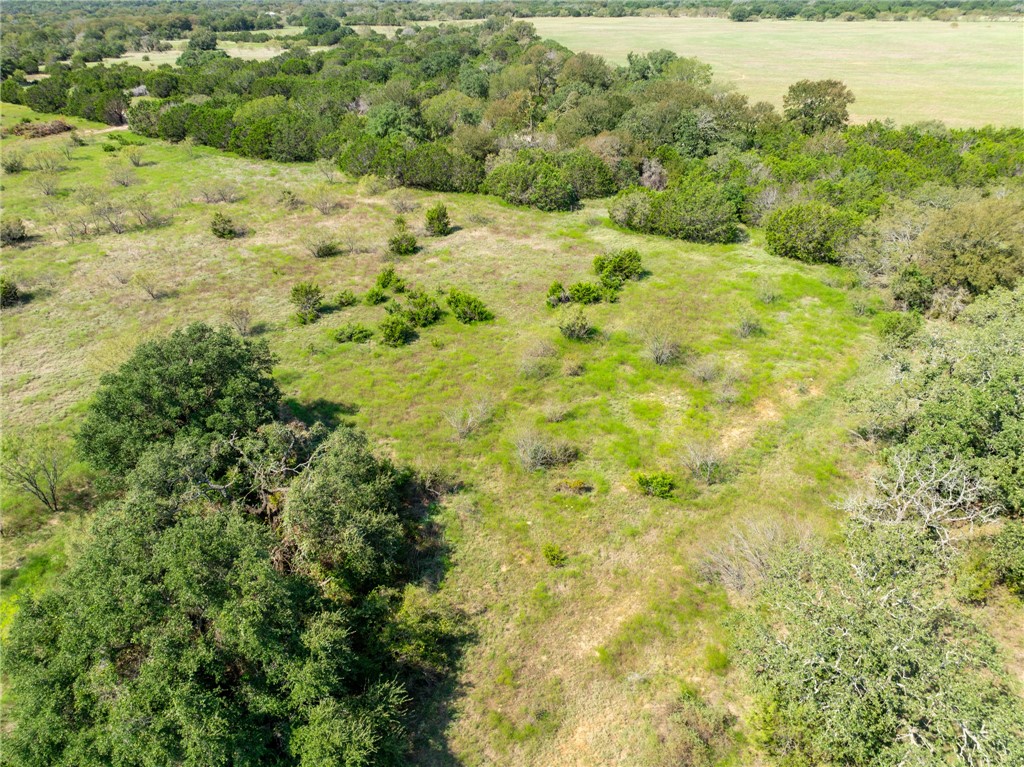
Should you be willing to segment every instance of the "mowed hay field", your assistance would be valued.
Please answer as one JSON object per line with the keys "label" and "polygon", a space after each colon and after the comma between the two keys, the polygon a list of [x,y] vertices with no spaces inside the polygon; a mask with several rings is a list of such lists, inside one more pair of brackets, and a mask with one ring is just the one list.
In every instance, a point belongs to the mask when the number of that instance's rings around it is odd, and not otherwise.
{"label": "mowed hay field", "polygon": [[[255,328],[280,358],[276,373],[293,414],[357,424],[381,451],[420,469],[443,467],[463,486],[440,501],[435,519],[449,552],[447,571],[424,579],[466,611],[475,635],[461,664],[458,689],[439,701],[418,736],[433,743],[418,764],[657,765],[682,763],[690,741],[674,705],[691,693],[739,716],[736,727],[745,731],[743,687],[730,659],[729,611],[724,594],[698,578],[700,558],[732,531],[753,520],[779,520],[830,533],[840,515],[831,505],[862,473],[869,457],[850,435],[849,401],[875,342],[857,290],[843,269],[784,261],[764,254],[756,231],[747,243],[705,246],[625,233],[610,225],[601,201],[564,215],[516,209],[488,197],[381,189],[342,180],[329,186],[340,206],[325,216],[306,204],[291,210],[280,200],[285,189],[304,200],[326,182],[311,165],[281,165],[143,139],[143,162],[131,187],[112,187],[107,176],[124,151],[103,151],[117,142],[99,126],[78,121],[88,142],[64,162],[58,196],[43,198],[30,171],[3,177],[5,209],[27,220],[33,240],[3,253],[4,270],[32,295],[30,302],[4,311],[2,372],[6,429],[73,431],[102,373],[123,362],[137,343],[193,321],[223,322],[232,305],[251,306]],[[395,263],[399,276],[427,290],[461,287],[481,297],[497,316],[493,322],[465,327],[449,316],[404,348],[336,343],[331,332],[351,320],[374,326],[385,316],[382,306],[330,307],[316,324],[297,325],[287,297],[297,281],[316,280],[331,302],[343,288],[364,294],[386,262],[382,255],[396,207],[404,209],[422,250]],[[31,521],[28,500],[4,492],[4,514],[23,525],[6,543],[4,617],[72,555],[85,526],[81,513]],[[567,342],[557,328],[561,313],[544,304],[549,283],[592,279],[593,256],[621,247],[639,248],[649,276],[624,288],[619,301],[586,309],[599,334],[589,342]],[[66,241],[60,226],[90,186],[120,199],[146,193],[166,220],[164,226]],[[580,460],[563,468],[527,473],[517,461],[516,442],[526,432],[567,441],[580,449]],[[710,445],[726,458],[727,482],[706,487],[684,468],[685,446]],[[657,330],[680,342],[684,355],[675,365],[657,366],[646,356],[645,339]],[[639,494],[636,472],[666,470],[678,483],[674,497],[664,500]],[[443,239],[422,233],[424,209],[444,200],[458,231]],[[485,402],[490,415],[471,435],[458,439],[447,416]],[[248,236],[227,242],[210,234],[210,218],[218,210],[249,228]],[[333,233],[347,252],[329,259],[313,259],[304,244],[321,232]],[[237,183],[243,196],[235,203],[205,204],[200,194],[207,185]],[[27,141],[4,139],[5,152],[19,142],[29,153],[54,152],[64,137]],[[553,568],[541,553],[547,543],[562,548],[568,563]],[[4,125],[31,112],[5,105]],[[739,750],[729,764],[750,764],[751,755]]]}
{"label": "mowed hay field", "polygon": [[718,78],[732,82],[754,101],[765,100],[779,107],[788,86],[801,79],[840,79],[852,89],[858,100],[849,108],[854,122],[891,118],[900,124],[939,119],[952,127],[992,125],[1020,127],[1024,124],[1024,26],[1019,22],[965,22],[957,25],[940,22],[838,22],[763,21],[746,24],[711,18],[638,17],[634,18],[529,18],[542,37],[554,39],[571,49],[596,53],[617,64],[626,63],[627,53],[666,49],[711,63]]}

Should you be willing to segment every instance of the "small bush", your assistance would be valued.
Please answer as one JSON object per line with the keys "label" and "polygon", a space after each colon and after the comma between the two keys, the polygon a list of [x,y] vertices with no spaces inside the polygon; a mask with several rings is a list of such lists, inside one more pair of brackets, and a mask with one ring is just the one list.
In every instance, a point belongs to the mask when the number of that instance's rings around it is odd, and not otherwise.
{"label": "small bush", "polygon": [[414,327],[426,327],[439,321],[443,315],[443,311],[437,301],[431,296],[423,291],[413,290],[408,293],[409,300],[405,310],[406,316]]}
{"label": "small bush", "polygon": [[333,335],[335,341],[339,343],[364,343],[372,338],[373,334],[373,330],[357,323],[347,323],[336,330]]}
{"label": "small bush", "polygon": [[342,205],[329,187],[319,186],[310,191],[308,198],[310,204],[323,215],[328,215]]}
{"label": "small bush", "polygon": [[626,281],[639,279],[644,273],[641,257],[638,251],[634,249],[624,249],[604,256],[598,255],[594,260],[594,271],[600,278],[603,286],[613,289],[619,289]]}
{"label": "small bush", "polygon": [[647,332],[644,339],[645,352],[648,358],[656,364],[662,366],[672,365],[680,358],[682,351],[682,346],[664,331],[659,329],[655,329]]}
{"label": "small bush", "polygon": [[886,312],[878,314],[875,321],[879,335],[882,339],[900,348],[907,348],[911,345],[923,326],[923,321],[920,315],[915,313],[893,312]]}
{"label": "small bush", "polygon": [[539,341],[529,346],[524,352],[519,362],[518,369],[519,374],[525,378],[536,380],[543,379],[553,372],[553,362],[552,358],[557,357],[558,352],[554,345],[545,341]]}
{"label": "small bush", "polygon": [[248,336],[251,331],[252,313],[251,309],[247,305],[239,304],[229,308],[226,315],[229,322],[241,336]]}
{"label": "small bush", "polygon": [[549,565],[556,568],[564,567],[568,562],[568,557],[558,544],[548,543],[542,547],[542,554]]}
{"label": "small bush", "polygon": [[404,280],[398,276],[394,267],[389,265],[382,270],[378,275],[375,283],[376,287],[382,290],[390,289],[397,293],[402,293],[405,289],[405,285]]}
{"label": "small bush", "polygon": [[382,343],[388,346],[397,347],[407,344],[416,336],[412,325],[402,313],[394,313],[387,316],[379,325],[379,330]]}
{"label": "small bush", "polygon": [[378,286],[374,286],[368,290],[364,297],[364,303],[371,306],[378,305],[388,300],[388,296],[384,290]]}
{"label": "small bush", "polygon": [[567,442],[551,440],[533,431],[519,433],[514,439],[516,454],[521,466],[528,471],[551,468],[571,463],[579,458],[579,449]]}
{"label": "small bush", "polygon": [[417,242],[413,233],[408,230],[405,220],[400,216],[395,219],[395,233],[388,239],[387,253],[389,256],[396,257],[411,255],[417,251]]}
{"label": "small bush", "polygon": [[648,474],[641,473],[636,476],[636,481],[640,489],[643,494],[660,498],[670,498],[675,488],[675,482],[670,474],[663,472],[656,472]]}
{"label": "small bush", "polygon": [[559,325],[559,329],[563,336],[570,340],[587,340],[595,334],[596,330],[591,324],[582,309],[578,309],[564,318]]}
{"label": "small bush", "polygon": [[575,495],[584,495],[593,491],[593,486],[588,483],[585,480],[573,478],[560,481],[556,487],[557,492]]}
{"label": "small bush", "polygon": [[482,397],[469,404],[444,411],[443,416],[455,433],[458,439],[464,439],[473,433],[490,419],[494,412],[494,407],[490,398]]}
{"label": "small bush", "polygon": [[322,306],[324,295],[319,286],[312,282],[303,282],[292,286],[290,301],[298,309],[296,317],[301,324],[308,324],[314,322],[319,317],[319,313]]}
{"label": "small bush", "polygon": [[683,457],[683,464],[695,478],[708,485],[720,483],[726,479],[726,465],[718,450],[710,445],[701,443],[693,443],[686,447]]}
{"label": "small bush", "polygon": [[0,307],[8,307],[16,305],[22,300],[22,294],[16,283],[12,279],[5,275],[0,275]]}
{"label": "small bush", "polygon": [[989,560],[991,566],[999,580],[1011,591],[1024,598],[1024,522],[1017,520],[1007,522],[1003,528],[994,538]]}
{"label": "small bush", "polygon": [[285,189],[280,193],[279,201],[287,210],[296,210],[304,204],[302,200],[291,190]]}
{"label": "small bush", "polygon": [[10,217],[4,216],[0,222],[0,244],[7,245],[15,244],[23,241],[27,239],[27,232],[23,220],[19,217],[14,216]]}
{"label": "small bush", "polygon": [[598,284],[586,282],[579,282],[569,286],[568,291],[569,298],[572,303],[585,304],[590,304],[599,303],[605,295],[604,289]]}
{"label": "small bush", "polygon": [[324,234],[320,234],[313,237],[306,242],[306,247],[309,253],[315,258],[329,258],[337,255],[342,251],[336,241],[328,235]]}
{"label": "small bush", "polygon": [[210,227],[213,235],[221,239],[233,239],[240,236],[241,232],[232,219],[222,213],[216,212],[212,218]]}
{"label": "small bush", "polygon": [[452,229],[447,209],[444,204],[439,202],[426,211],[426,220],[425,222],[427,230],[432,236],[442,237],[451,233]]}
{"label": "small bush", "polygon": [[447,297],[447,304],[459,322],[466,324],[494,319],[493,314],[480,299],[468,293],[452,287]]}
{"label": "small bush", "polygon": [[736,335],[740,338],[744,338],[757,337],[765,335],[765,331],[759,319],[752,316],[745,316],[740,321],[736,328]]}
{"label": "small bush", "polygon": [[335,305],[340,308],[353,306],[358,303],[358,299],[355,293],[349,289],[345,289],[338,294],[335,301]]}
{"label": "small bush", "polygon": [[14,174],[22,172],[26,168],[25,157],[25,152],[16,149],[4,151],[0,156],[0,166],[6,174]]}
{"label": "small bush", "polygon": [[126,150],[125,155],[133,167],[141,167],[144,163],[143,149],[137,146],[132,146]]}
{"label": "small bush", "polygon": [[570,296],[564,287],[561,282],[555,281],[549,288],[546,299],[549,306],[555,307],[561,304],[570,302]]}

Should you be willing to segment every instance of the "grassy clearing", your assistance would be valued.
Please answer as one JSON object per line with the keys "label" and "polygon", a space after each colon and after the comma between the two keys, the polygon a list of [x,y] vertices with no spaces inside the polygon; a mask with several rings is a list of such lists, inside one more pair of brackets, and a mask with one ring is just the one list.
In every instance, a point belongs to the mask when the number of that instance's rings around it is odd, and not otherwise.
{"label": "grassy clearing", "polygon": [[[170,40],[171,50],[156,52],[127,52],[121,57],[104,59],[103,63],[108,66],[125,63],[145,69],[155,69],[165,64],[174,65],[185,49],[188,40]],[[276,40],[259,43],[249,43],[224,40],[218,42],[218,49],[225,51],[230,57],[252,60],[266,60],[281,54],[285,49],[283,44]],[[296,34],[304,30],[304,27],[286,27],[281,29],[265,31],[273,38]],[[326,49],[319,46],[312,46],[308,49],[313,52]]]}
{"label": "grassy clearing", "polygon": [[938,119],[953,127],[990,125],[1024,126],[1024,32],[1019,22],[965,22],[958,25],[941,22],[836,22],[763,21],[755,23],[737,23],[715,18],[636,17],[632,18],[530,18],[542,37],[554,39],[572,49],[597,53],[614,63],[625,63],[628,52],[643,52],[664,48],[711,63],[718,77],[732,82],[754,101],[765,100],[780,107],[787,87],[797,80],[834,78],[844,81],[858,97],[850,112],[855,122],[891,118],[901,124]]}
{"label": "grassy clearing", "polygon": [[[34,294],[33,301],[4,313],[2,334],[6,427],[73,429],[101,373],[122,362],[140,340],[194,320],[222,322],[230,306],[243,301],[280,360],[277,374],[293,412],[355,423],[399,460],[422,468],[443,467],[466,485],[439,512],[452,561],[442,589],[472,615],[477,638],[465,660],[447,746],[464,763],[522,765],[663,764],[673,704],[685,687],[742,717],[746,705],[730,661],[724,596],[699,584],[693,572],[703,551],[746,519],[797,519],[827,533],[836,521],[828,502],[861,472],[866,456],[849,445],[843,396],[871,342],[868,319],[858,315],[843,270],[781,261],[765,255],[757,239],[731,246],[700,246],[624,233],[609,225],[601,201],[567,215],[515,209],[486,197],[396,190],[380,193],[346,181],[330,187],[343,205],[326,217],[307,206],[290,211],[278,200],[286,188],[302,199],[323,181],[313,167],[250,161],[209,150],[146,141],[136,186],[113,190],[115,197],[145,192],[171,221],[164,227],[67,243],[54,231],[30,172],[4,177],[4,206],[27,221],[36,240],[4,251],[4,269]],[[449,316],[407,347],[335,343],[331,331],[350,321],[376,326],[385,311],[363,304],[327,312],[315,325],[296,325],[287,297],[293,283],[313,279],[332,297],[345,288],[364,294],[381,268],[396,197],[416,209],[406,214],[423,249],[395,264],[400,277],[427,290],[457,286],[480,296],[496,314],[495,322],[464,327]],[[559,314],[543,301],[550,282],[589,279],[594,255],[623,246],[638,248],[651,275],[624,288],[619,302],[586,309],[599,334],[588,343],[568,342],[557,331]],[[15,600],[46,583],[72,549],[80,517],[45,521],[7,544],[6,597]],[[544,472],[526,472],[516,460],[516,438],[527,430],[580,447],[580,461]],[[93,133],[60,175],[63,192],[107,183],[110,137]],[[683,447],[692,440],[710,444],[724,455],[731,479],[709,488],[692,479],[682,464]],[[684,347],[684,360],[665,368],[647,360],[643,338],[652,326],[661,328]],[[487,395],[492,416],[459,440],[444,414]],[[443,199],[458,230],[444,239],[427,238],[422,231],[425,209]],[[678,483],[673,499],[640,495],[635,474],[668,471]],[[245,193],[236,204],[200,203],[199,188],[212,180],[234,181]],[[218,209],[252,230],[242,240],[220,241],[208,229]],[[347,253],[314,260],[303,244],[316,231],[332,232]],[[554,543],[568,556],[564,567],[552,567],[541,552]],[[147,274],[163,295],[152,300],[134,281]],[[443,748],[421,760],[426,764],[455,764]],[[743,337],[737,328],[753,317],[764,331]],[[55,147],[59,138],[31,141],[32,152]],[[29,114],[24,108],[5,107],[5,121]],[[778,298],[762,302],[766,282]]]}

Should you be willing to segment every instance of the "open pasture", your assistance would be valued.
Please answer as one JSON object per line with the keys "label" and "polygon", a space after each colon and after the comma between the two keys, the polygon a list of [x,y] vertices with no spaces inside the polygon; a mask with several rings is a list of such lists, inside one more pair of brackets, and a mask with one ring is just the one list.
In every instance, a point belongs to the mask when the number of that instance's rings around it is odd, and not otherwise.
{"label": "open pasture", "polygon": [[594,52],[617,64],[625,63],[628,53],[665,49],[711,63],[718,78],[731,82],[754,101],[767,101],[779,107],[788,86],[801,79],[840,79],[852,89],[858,100],[850,107],[854,122],[891,118],[900,124],[939,119],[952,127],[992,125],[1024,126],[1024,27],[1018,22],[846,22],[763,21],[754,23],[738,23],[716,18],[632,17],[628,18],[530,18],[542,37],[554,39],[573,50]]}
{"label": "open pasture", "polygon": [[[867,456],[851,447],[845,401],[873,338],[844,270],[772,258],[753,239],[736,245],[702,246],[626,233],[610,225],[601,201],[564,215],[512,208],[485,196],[389,190],[343,180],[328,184],[314,167],[247,160],[206,149],[142,140],[142,160],[128,188],[107,181],[126,147],[77,119],[88,142],[63,163],[58,194],[43,198],[30,171],[4,177],[6,209],[28,221],[31,241],[4,251],[5,268],[33,297],[4,313],[5,420],[11,428],[73,431],[102,373],[119,365],[138,342],[196,320],[221,323],[239,303],[252,309],[254,327],[280,359],[276,372],[292,413],[356,423],[382,451],[422,470],[443,466],[464,488],[445,500],[438,519],[453,557],[441,591],[468,612],[477,636],[464,661],[453,713],[436,712],[448,747],[420,755],[418,763],[535,765],[662,764],[664,734],[681,689],[693,689],[727,711],[743,710],[724,625],[729,611],[721,592],[701,585],[695,570],[702,554],[745,519],[797,519],[818,530],[831,531],[838,513],[827,503],[858,477]],[[497,319],[466,327],[449,315],[404,348],[336,342],[332,332],[351,320],[374,328],[385,315],[381,306],[334,307],[334,297],[347,288],[363,297],[384,265],[384,243],[397,210],[404,210],[422,249],[393,265],[406,282],[430,291],[456,286],[482,297]],[[588,342],[569,342],[557,330],[562,314],[544,303],[550,283],[592,279],[593,256],[621,247],[639,248],[648,276],[625,287],[618,302],[587,307],[598,334]],[[21,594],[47,583],[81,529],[80,517],[31,521],[24,499],[7,497],[5,512],[25,525],[16,539],[4,596],[7,615]],[[120,199],[145,194],[165,220],[162,226],[115,234],[102,230],[70,243],[58,224],[91,187]],[[527,472],[517,459],[517,444],[526,433],[569,442],[580,450],[579,461],[544,472]],[[687,445],[710,445],[728,465],[729,481],[709,487],[693,479],[685,465]],[[315,280],[327,294],[328,310],[314,324],[297,325],[287,298],[293,284]],[[428,238],[422,228],[424,210],[437,199],[446,202],[457,231],[445,238]],[[640,494],[636,474],[661,470],[675,478],[677,490],[668,500]],[[681,345],[676,364],[658,365],[649,358],[648,341],[658,331]],[[291,209],[282,199],[286,189],[302,200],[326,189],[340,204],[325,216],[305,203]],[[209,221],[220,210],[250,231],[237,241],[216,239]],[[344,254],[316,260],[305,246],[315,233],[335,236]],[[236,202],[207,204],[202,191],[211,184],[235,184],[242,194]],[[64,137],[30,141],[4,139],[5,150],[19,143],[33,153],[54,152]],[[477,427],[461,437],[452,425],[460,412],[481,413]],[[553,568],[542,553],[546,545],[558,546],[567,560]],[[6,120],[30,114],[25,108],[7,107]]]}

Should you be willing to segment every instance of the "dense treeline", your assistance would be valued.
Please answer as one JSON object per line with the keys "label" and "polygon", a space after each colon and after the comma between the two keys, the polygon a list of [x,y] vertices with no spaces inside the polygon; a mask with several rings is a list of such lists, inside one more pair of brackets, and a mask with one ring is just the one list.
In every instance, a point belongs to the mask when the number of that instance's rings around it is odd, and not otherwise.
{"label": "dense treeline", "polygon": [[[431,27],[389,38],[326,23],[322,32],[337,39],[329,50],[311,54],[301,45],[269,61],[241,61],[203,44],[198,32],[176,67],[145,71],[131,66],[55,67],[49,78],[23,88],[12,79],[4,82],[3,97],[45,112],[62,112],[114,123],[128,122],[136,132],[173,141],[189,140],[248,156],[287,162],[329,158],[351,175],[374,174],[402,185],[442,191],[491,192],[511,203],[568,211],[584,199],[617,194],[609,209],[616,223],[636,230],[700,241],[727,242],[742,236],[742,226],[768,223],[769,243],[787,240],[786,255],[813,260],[838,261],[841,246],[856,235],[865,221],[930,184],[981,188],[1018,178],[1024,166],[1024,131],[1016,129],[948,130],[936,124],[901,127],[880,123],[846,128],[852,93],[836,81],[800,82],[789,88],[783,113],[716,85],[709,66],[665,51],[630,56],[627,66],[611,67],[594,54],[576,54],[555,43],[539,40],[528,22],[492,18],[477,27]],[[801,246],[786,229],[795,227],[820,234]],[[308,23],[337,21],[309,11]]]}

